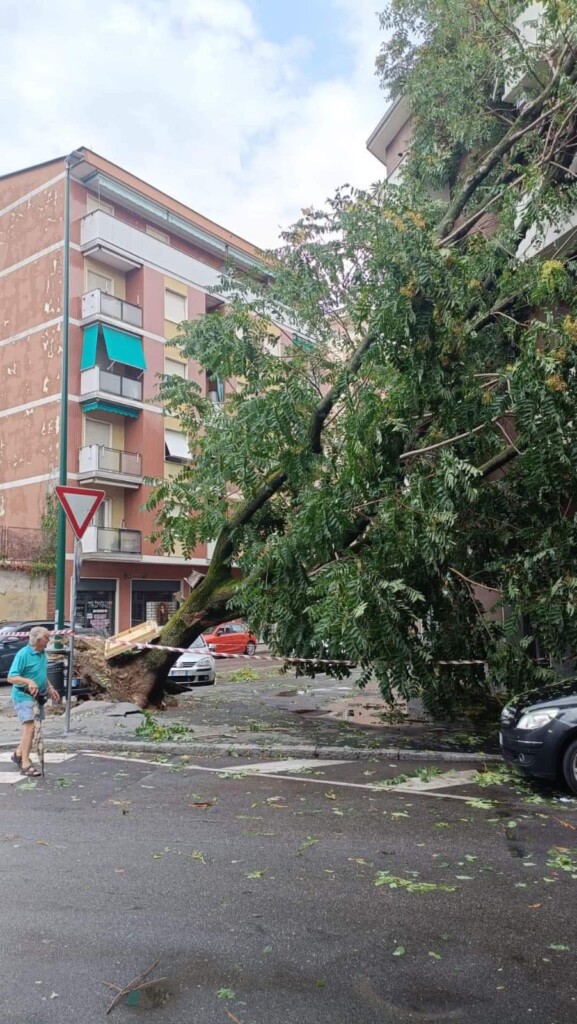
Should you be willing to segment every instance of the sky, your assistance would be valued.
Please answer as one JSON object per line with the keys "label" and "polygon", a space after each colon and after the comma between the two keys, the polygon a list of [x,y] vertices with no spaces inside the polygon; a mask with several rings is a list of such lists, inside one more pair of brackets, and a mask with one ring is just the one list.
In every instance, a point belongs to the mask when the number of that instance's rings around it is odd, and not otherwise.
{"label": "sky", "polygon": [[257,245],[275,247],[281,230],[295,221],[303,207],[319,206],[343,183],[366,187],[383,177],[384,169],[366,150],[366,140],[386,109],[385,97],[374,74],[374,62],[382,40],[377,14],[387,0],[98,0],[0,0],[0,26],[3,55],[0,67],[0,175],[61,155],[85,145]]}

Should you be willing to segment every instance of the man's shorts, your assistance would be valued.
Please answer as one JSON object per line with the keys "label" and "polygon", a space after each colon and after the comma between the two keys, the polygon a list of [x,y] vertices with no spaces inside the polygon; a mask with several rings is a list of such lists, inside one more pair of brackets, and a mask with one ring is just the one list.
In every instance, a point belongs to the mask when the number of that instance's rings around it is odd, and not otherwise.
{"label": "man's shorts", "polygon": [[[29,721],[34,721],[35,717],[35,702],[26,700],[20,701],[13,701],[12,702],[15,711],[21,723],[25,723]],[[43,721],[45,717],[45,706],[40,706],[39,711],[39,717],[40,721]]]}

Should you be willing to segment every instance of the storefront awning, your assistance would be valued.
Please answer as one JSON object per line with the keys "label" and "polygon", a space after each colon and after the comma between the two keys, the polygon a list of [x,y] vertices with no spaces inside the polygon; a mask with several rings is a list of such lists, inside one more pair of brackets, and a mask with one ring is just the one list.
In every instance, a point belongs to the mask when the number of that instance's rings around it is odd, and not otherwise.
{"label": "storefront awning", "polygon": [[92,324],[84,329],[83,345],[81,363],[81,370],[86,370],[96,366],[97,348],[100,329],[102,333],[108,357],[111,361],[116,362],[142,370],[147,368],[143,350],[143,345],[140,337],[116,329],[106,325]]}
{"label": "storefront awning", "polygon": [[142,341],[140,337],[116,329],[102,324],[102,330],[107,352],[110,359],[138,369],[145,370],[147,366],[144,355]]}
{"label": "storefront awning", "polygon": [[165,429],[165,442],[169,457],[187,460],[191,460],[191,455],[187,437],[183,434],[173,430]]}
{"label": "storefront awning", "polygon": [[139,414],[139,410],[126,406],[110,402],[94,400],[82,405],[82,410],[84,413],[92,411],[106,412],[130,418],[137,418]]}

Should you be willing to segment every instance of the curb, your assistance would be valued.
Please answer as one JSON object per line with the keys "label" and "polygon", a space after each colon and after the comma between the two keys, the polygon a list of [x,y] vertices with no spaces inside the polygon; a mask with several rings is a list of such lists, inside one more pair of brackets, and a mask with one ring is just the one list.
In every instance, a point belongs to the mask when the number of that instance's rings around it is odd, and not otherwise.
{"label": "curb", "polygon": [[[328,747],[300,744],[291,745],[281,744],[248,744],[217,742],[196,742],[176,743],[166,742],[150,743],[133,740],[112,740],[69,737],[71,738],[44,738],[45,751],[58,752],[69,752],[113,751],[127,753],[195,754],[199,756],[268,757],[272,756],[289,758],[293,757],[332,760],[362,761],[384,758],[400,761],[426,761],[435,760],[448,763],[468,763],[472,764],[501,763],[501,755],[466,752],[423,750],[404,748],[358,749],[350,747]],[[13,742],[0,742],[0,749],[12,749]]]}

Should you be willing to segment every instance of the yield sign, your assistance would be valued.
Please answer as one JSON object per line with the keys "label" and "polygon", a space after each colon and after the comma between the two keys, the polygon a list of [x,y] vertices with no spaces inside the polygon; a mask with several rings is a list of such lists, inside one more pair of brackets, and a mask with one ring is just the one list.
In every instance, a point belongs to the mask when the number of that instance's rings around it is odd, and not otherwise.
{"label": "yield sign", "polygon": [[55,491],[74,533],[77,538],[81,539],[89,525],[96,511],[105,497],[105,491],[92,489],[64,486],[56,486]]}

